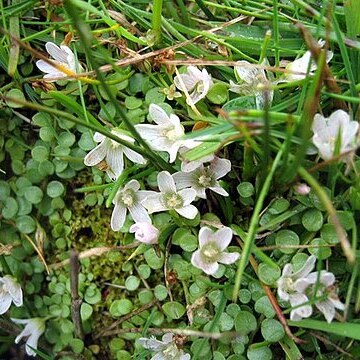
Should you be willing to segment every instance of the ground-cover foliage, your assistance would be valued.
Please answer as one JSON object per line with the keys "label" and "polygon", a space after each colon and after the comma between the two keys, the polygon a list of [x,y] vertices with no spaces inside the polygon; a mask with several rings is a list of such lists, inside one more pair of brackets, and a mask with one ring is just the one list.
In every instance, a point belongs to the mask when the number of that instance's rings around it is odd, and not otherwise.
{"label": "ground-cover foliage", "polygon": [[31,356],[41,359],[230,359],[355,359],[360,357],[360,304],[358,231],[357,218],[360,208],[359,161],[357,157],[360,78],[360,7],[357,1],[240,1],[236,0],[214,1],[71,0],[57,1],[16,0],[1,3],[0,90],[0,268],[1,358],[20,359]]}

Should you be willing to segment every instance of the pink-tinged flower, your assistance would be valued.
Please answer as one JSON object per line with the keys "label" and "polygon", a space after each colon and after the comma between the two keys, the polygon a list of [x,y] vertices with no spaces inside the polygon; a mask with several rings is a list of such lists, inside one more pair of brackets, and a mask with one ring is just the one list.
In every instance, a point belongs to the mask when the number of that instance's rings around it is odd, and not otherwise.
{"label": "pink-tinged flower", "polygon": [[227,174],[231,169],[231,162],[228,160],[215,157],[208,166],[201,165],[193,171],[189,172],[185,172],[181,171],[176,173],[173,175],[176,185],[178,189],[191,188],[195,190],[198,197],[206,199],[206,189],[209,189],[223,196],[227,196],[229,195],[220,185],[218,180]]}
{"label": "pink-tinged flower", "polygon": [[[51,58],[56,64],[61,66],[69,70],[74,73],[76,73],[77,69],[75,57],[72,51],[68,46],[62,45],[60,47],[55,44],[51,42],[46,42],[45,47]],[[43,72],[45,72],[44,79],[51,81],[55,81],[69,75],[56,68],[43,60],[38,60],[35,65]],[[80,71],[82,70],[79,64],[78,66]]]}
{"label": "pink-tinged flower", "polygon": [[12,302],[13,302],[15,306],[19,307],[23,305],[23,295],[22,290],[20,285],[15,278],[9,275],[5,275],[4,277],[0,277],[0,315],[6,313],[10,307]]}
{"label": "pink-tinged flower", "polygon": [[302,195],[304,196],[309,194],[311,190],[311,187],[304,183],[298,183],[294,185],[294,189],[297,194]]}
{"label": "pink-tinged flower", "polygon": [[129,232],[131,233],[135,233],[135,239],[143,243],[150,244],[156,244],[158,241],[159,234],[159,230],[149,222],[137,222],[130,227]]}
{"label": "pink-tinged flower", "polygon": [[26,353],[30,356],[36,356],[36,352],[31,349],[37,349],[38,340],[45,330],[45,319],[39,318],[21,319],[17,319],[11,318],[11,320],[17,324],[24,324],[25,328],[21,332],[15,339],[15,343],[18,344],[22,338],[26,337]]}
{"label": "pink-tinged flower", "polygon": [[312,130],[314,133],[312,140],[314,144],[318,149],[319,154],[324,160],[328,160],[333,157],[338,144],[339,146],[339,154],[346,152],[354,148],[356,140],[356,135],[358,131],[359,125],[357,121],[350,121],[349,114],[342,110],[338,110],[331,114],[329,118],[326,118],[319,114],[315,115],[312,126]]}
{"label": "pink-tinged flower", "polygon": [[[145,164],[146,160],[141,155],[125,146],[118,143],[95,131],[94,138],[95,142],[100,143],[84,157],[84,164],[87,166],[95,166],[99,164],[103,161],[105,161],[105,167],[107,175],[113,180],[115,180],[122,174],[124,167],[124,155],[130,160],[135,163],[141,164]],[[121,139],[130,143],[134,143],[135,140],[116,129],[112,129],[111,132]]]}
{"label": "pink-tinged flower", "polygon": [[152,149],[158,151],[164,151],[169,153],[171,163],[175,161],[178,152],[180,147],[185,145],[190,140],[183,140],[184,132],[184,127],[181,125],[180,120],[175,114],[168,115],[161,107],[155,104],[151,104],[149,108],[149,113],[152,119],[157,125],[145,124],[141,124],[135,125],[135,128]]}
{"label": "pink-tinged flower", "polygon": [[[311,272],[315,268],[316,257],[312,255],[306,261],[302,268],[296,272],[293,272],[293,268],[292,264],[286,264],[283,269],[282,276],[278,279],[277,283],[278,289],[278,294],[280,298],[285,301],[289,301],[291,306],[295,308],[290,313],[291,320],[300,320],[307,317],[311,316],[312,312],[312,306],[304,303],[309,303],[309,299],[304,292],[303,285],[303,281]],[[304,304],[303,307],[298,305]]]}
{"label": "pink-tinged flower", "polygon": [[113,201],[114,206],[115,205],[111,218],[111,227],[114,231],[118,231],[121,229],[125,222],[127,211],[129,211],[132,218],[135,222],[143,223],[144,222],[151,223],[150,217],[148,213],[142,204],[141,201],[152,192],[140,190],[140,183],[136,180],[131,180],[121,189],[119,189]]}
{"label": "pink-tinged flower", "polygon": [[174,81],[175,86],[180,90],[189,94],[189,96],[186,100],[187,104],[194,105],[206,96],[210,88],[213,84],[212,80],[211,75],[209,75],[206,69],[200,70],[195,66],[188,66],[186,73],[175,76]]}
{"label": "pink-tinged flower", "polygon": [[146,349],[154,351],[155,353],[153,357],[149,360],[191,360],[190,354],[185,353],[183,350],[178,348],[174,340],[174,335],[171,333],[167,333],[163,335],[163,336],[161,341],[157,340],[153,335],[149,338],[141,338],[137,341]]}
{"label": "pink-tinged flower", "polygon": [[199,249],[194,252],[191,258],[192,265],[203,270],[207,275],[214,275],[217,271],[219,267],[219,263],[227,264],[231,264],[237,261],[240,255],[239,253],[230,253],[225,251],[232,239],[233,233],[231,229],[227,227],[225,227],[214,232],[210,228],[205,226],[200,229],[199,234]]}
{"label": "pink-tinged flower", "polygon": [[151,194],[144,199],[142,203],[149,212],[150,214],[168,210],[174,210],[182,216],[189,219],[194,219],[198,212],[197,208],[190,203],[195,200],[196,192],[194,189],[189,189],[177,190],[173,176],[168,171],[163,171],[158,174],[157,179],[158,185],[160,192],[151,192]]}

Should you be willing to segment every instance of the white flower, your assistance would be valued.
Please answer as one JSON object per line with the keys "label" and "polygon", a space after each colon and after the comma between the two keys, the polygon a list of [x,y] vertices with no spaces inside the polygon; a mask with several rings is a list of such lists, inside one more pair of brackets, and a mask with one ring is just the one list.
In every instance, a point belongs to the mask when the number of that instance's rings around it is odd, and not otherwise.
{"label": "white flower", "polygon": [[[140,154],[97,132],[94,135],[94,140],[100,143],[84,157],[84,164],[87,166],[95,166],[105,160],[105,167],[107,175],[113,180],[116,180],[121,174],[124,168],[124,161],[123,154],[130,160],[135,163],[141,164],[145,164],[146,160]],[[135,143],[134,139],[113,128],[110,133],[112,133],[121,139],[130,143]]]}
{"label": "white flower", "polygon": [[278,279],[277,283],[278,289],[278,294],[280,298],[285,301],[289,301],[292,307],[296,307],[291,311],[290,316],[291,320],[300,320],[307,317],[311,316],[312,312],[312,306],[307,304],[302,306],[298,306],[309,301],[308,297],[304,294],[303,281],[311,272],[315,268],[316,257],[312,255],[308,258],[303,266],[297,272],[293,272],[293,268],[292,264],[286,264],[283,269],[282,276]]}
{"label": "white flower", "polygon": [[[284,78],[279,79],[278,82],[289,82],[301,80],[306,78],[308,69],[310,63],[309,75],[313,75],[317,68],[316,64],[311,57],[311,51],[306,51],[303,56],[290,63],[286,66],[287,73],[286,73]],[[327,64],[333,57],[333,52],[327,50],[326,55],[326,60]],[[325,40],[319,40],[318,43],[321,48],[325,45]]]}
{"label": "white flower", "polygon": [[190,354],[184,353],[184,351],[178,348],[173,338],[173,333],[167,333],[162,336],[162,341],[157,340],[153,335],[149,338],[140,338],[138,341],[143,347],[150,350],[155,351],[154,355],[150,360],[191,360]]}
{"label": "white flower", "polygon": [[205,190],[209,189],[223,196],[228,196],[229,194],[219,185],[218,179],[226,175],[231,169],[231,162],[228,160],[215,157],[213,161],[207,166],[201,165],[196,169],[190,172],[178,172],[173,175],[176,185],[178,189],[183,189],[189,187],[193,188],[195,190],[198,197],[206,199],[206,194]]}
{"label": "white flower", "polygon": [[143,190],[139,190],[141,186],[137,180],[131,180],[121,189],[119,189],[114,199],[113,198],[114,209],[112,213],[111,222],[111,228],[115,231],[119,231],[124,224],[126,217],[127,211],[128,209],[132,217],[135,222],[143,222],[152,223],[149,215],[144,207],[140,202],[151,192]]}
{"label": "white flower", "polygon": [[11,320],[17,324],[25,324],[25,327],[17,337],[16,337],[15,341],[16,345],[22,338],[27,337],[26,344],[26,351],[29,356],[36,356],[36,354],[31,348],[37,349],[38,340],[40,336],[44,333],[45,329],[45,320],[41,318],[21,319],[16,319],[12,318]]}
{"label": "white flower", "polygon": [[[249,94],[253,94],[255,97],[256,105],[258,109],[263,109],[267,100],[271,104],[273,97],[273,91],[268,89],[270,83],[266,76],[264,69],[254,67],[247,61],[243,60],[236,63],[239,64],[234,67],[235,76],[240,84],[236,84],[232,81],[230,81],[230,91],[244,95]],[[264,61],[262,65],[267,64]]]}
{"label": "white flower", "polygon": [[9,275],[5,275],[5,276],[0,278],[0,315],[5,314],[10,307],[12,302],[18,307],[23,306],[23,295],[22,290],[20,285],[15,278]]}
{"label": "white flower", "polygon": [[182,216],[189,219],[194,219],[198,212],[197,208],[190,203],[195,200],[196,192],[194,189],[185,189],[178,191],[175,185],[174,178],[166,171],[162,171],[157,175],[157,180],[160,193],[155,192],[151,192],[151,195],[147,196],[142,203],[146,207],[150,214],[155,212],[159,212],[169,210],[174,210]]}
{"label": "white flower", "polygon": [[[310,296],[314,296],[319,299],[315,301],[315,306],[322,312],[326,319],[328,323],[332,323],[331,322],[335,316],[335,309],[345,310],[345,306],[338,298],[337,294],[336,294],[334,285],[335,281],[335,277],[333,273],[323,270],[319,272],[312,272],[299,282],[299,290],[304,292],[308,289],[308,294],[312,293]],[[316,289],[315,295],[313,293]]]}
{"label": "white flower", "polygon": [[[77,69],[76,64],[75,57],[72,51],[68,46],[62,45],[60,47],[55,44],[51,42],[47,42],[45,45],[47,51],[52,58],[53,62],[69,70],[75,74]],[[67,74],[56,68],[43,60],[38,60],[35,65],[43,72],[48,73],[43,77],[49,81],[56,81],[56,79],[62,78],[68,76]],[[79,71],[81,68],[79,65]]]}
{"label": "white flower", "polygon": [[239,257],[239,253],[231,253],[224,251],[228,246],[232,240],[233,234],[232,229],[225,227],[214,232],[209,227],[203,226],[199,232],[199,249],[194,252],[191,258],[192,265],[203,270],[206,274],[211,275],[215,274],[219,267],[219,262],[225,264],[231,264],[237,261]]}
{"label": "white flower", "polygon": [[339,154],[343,153],[352,149],[354,145],[359,125],[357,121],[350,121],[349,114],[342,110],[338,110],[331,114],[329,118],[326,118],[319,114],[316,114],[312,125],[312,130],[314,133],[312,140],[314,144],[318,149],[320,155],[325,161],[336,155],[334,152],[339,140]]}
{"label": "white flower", "polygon": [[189,93],[189,98],[186,99],[187,104],[191,105],[195,104],[206,96],[210,88],[213,84],[211,76],[204,68],[201,72],[196,66],[187,66],[187,73],[175,76],[174,81],[176,87],[181,91]]}
{"label": "white flower", "polygon": [[131,233],[135,233],[135,239],[143,243],[150,244],[156,244],[158,241],[159,234],[159,230],[149,222],[137,222],[130,227],[129,232]]}
{"label": "white flower", "polygon": [[152,103],[149,108],[149,113],[152,119],[158,125],[144,124],[139,124],[134,126],[144,140],[146,140],[152,149],[158,151],[164,151],[169,153],[171,163],[175,161],[179,148],[190,141],[182,140],[184,133],[184,127],[181,125],[180,120],[174,113],[168,116],[164,110],[159,106]]}

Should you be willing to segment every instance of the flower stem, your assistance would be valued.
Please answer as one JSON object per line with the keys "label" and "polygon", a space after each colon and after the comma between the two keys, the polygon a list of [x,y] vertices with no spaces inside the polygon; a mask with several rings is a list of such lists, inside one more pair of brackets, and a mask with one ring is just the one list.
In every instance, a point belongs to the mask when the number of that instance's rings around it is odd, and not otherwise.
{"label": "flower stem", "polygon": [[152,26],[152,30],[155,37],[155,43],[158,43],[161,39],[161,22],[162,12],[163,0],[154,0],[153,3],[153,7]]}

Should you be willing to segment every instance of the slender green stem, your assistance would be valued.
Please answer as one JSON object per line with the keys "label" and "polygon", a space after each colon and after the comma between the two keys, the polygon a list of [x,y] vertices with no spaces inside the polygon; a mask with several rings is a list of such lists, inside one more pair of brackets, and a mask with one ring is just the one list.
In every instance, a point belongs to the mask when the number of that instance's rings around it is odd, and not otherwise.
{"label": "slender green stem", "polygon": [[253,250],[253,246],[257,229],[260,214],[263,208],[264,202],[269,190],[272,179],[274,175],[275,171],[278,166],[284,150],[284,146],[282,146],[279,151],[265,180],[254,209],[254,211],[250,221],[249,229],[245,240],[243,249],[242,253],[236,274],[234,287],[232,297],[233,301],[236,302],[240,288],[242,277],[245,269],[248,263],[250,255]]}
{"label": "slender green stem", "polygon": [[153,3],[153,7],[152,26],[152,30],[155,37],[155,41],[156,43],[160,42],[161,38],[161,22],[162,14],[163,0],[154,0]]}

